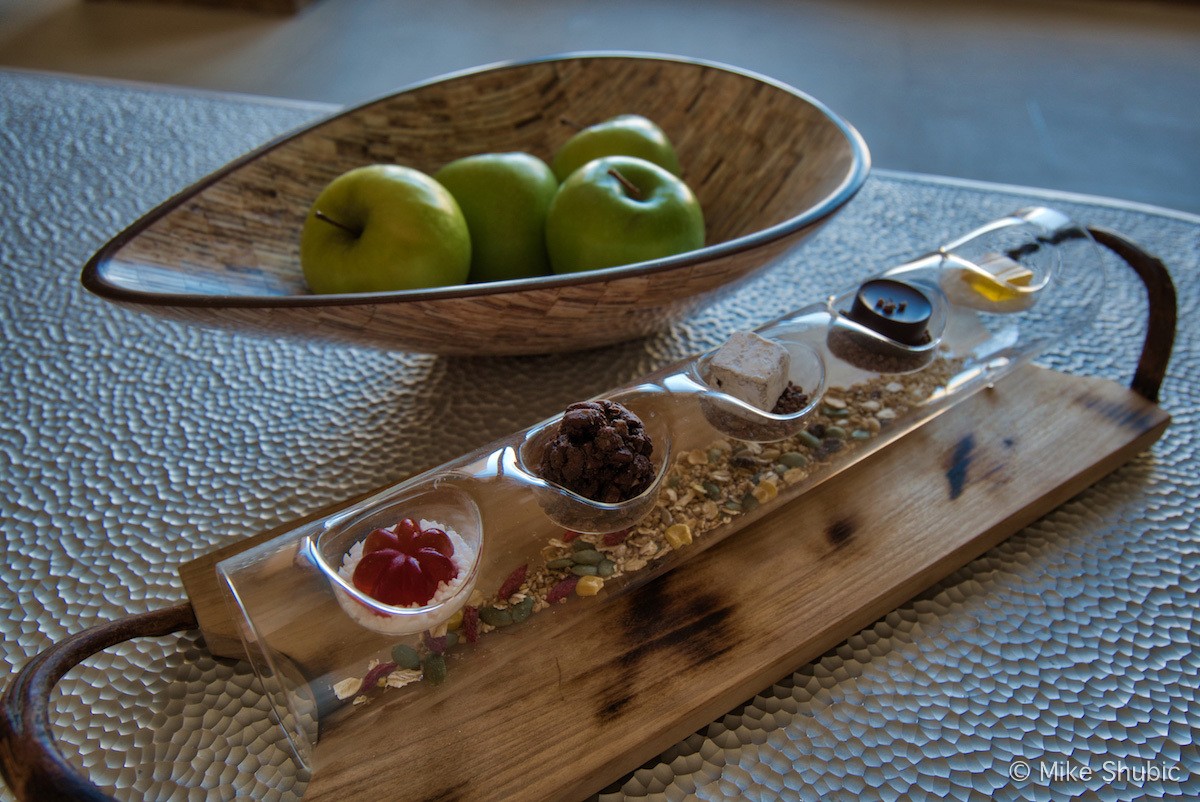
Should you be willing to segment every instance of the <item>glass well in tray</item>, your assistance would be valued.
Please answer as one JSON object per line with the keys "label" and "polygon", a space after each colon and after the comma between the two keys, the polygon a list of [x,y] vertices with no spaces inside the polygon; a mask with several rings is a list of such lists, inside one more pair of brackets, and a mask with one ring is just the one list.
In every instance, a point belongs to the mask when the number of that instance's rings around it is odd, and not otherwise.
{"label": "glass well in tray", "polygon": [[[767,413],[712,386],[710,372],[714,351],[672,365],[601,397],[619,402],[640,418],[653,442],[651,486],[632,499],[606,504],[586,498],[539,476],[541,452],[557,430],[561,414],[377,494],[347,510],[307,524],[217,565],[248,655],[299,762],[314,770],[314,746],[323,733],[353,724],[358,709],[396,718],[396,742],[421,737],[408,719],[437,720],[437,709],[465,684],[492,682],[489,666],[509,662],[529,644],[544,643],[601,604],[665,572],[922,424],[952,404],[1033,358],[1047,346],[1087,330],[1102,296],[1106,270],[1087,231],[1052,209],[1021,210],[849,289],[763,325],[755,333],[784,346],[790,357],[790,380],[804,396],[789,414]],[[369,536],[405,521],[452,534],[456,573],[429,603],[411,607],[382,603],[357,588],[344,564]]]}

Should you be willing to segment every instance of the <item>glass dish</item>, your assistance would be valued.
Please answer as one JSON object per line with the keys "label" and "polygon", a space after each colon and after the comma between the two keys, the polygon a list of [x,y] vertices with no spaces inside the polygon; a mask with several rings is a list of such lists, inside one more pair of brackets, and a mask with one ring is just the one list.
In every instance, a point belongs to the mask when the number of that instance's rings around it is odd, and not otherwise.
{"label": "glass dish", "polygon": [[[1086,331],[1104,294],[1105,268],[1087,231],[1051,209],[1025,209],[874,277],[902,282],[929,302],[919,335],[901,341],[887,335],[888,304],[879,303],[875,319],[852,306],[861,285],[766,323],[755,333],[786,348],[791,358],[790,379],[807,397],[799,410],[783,415],[765,412],[716,389],[707,381],[711,352],[665,367],[635,384],[604,395],[637,413],[653,440],[653,479],[644,493],[614,505],[593,501],[538,476],[541,449],[556,430],[561,414],[386,490],[341,513],[302,526],[217,565],[248,653],[299,762],[313,769],[313,746],[321,733],[353,722],[359,701],[372,697],[372,716],[435,716],[438,703],[450,703],[455,683],[486,683],[489,661],[505,661],[576,623],[591,610],[662,574],[892,442],[1040,353],[1049,344]],[[461,582],[433,603],[405,610],[374,602],[338,572],[347,553],[372,532],[406,518],[419,519],[456,530],[471,547],[459,554]]]}

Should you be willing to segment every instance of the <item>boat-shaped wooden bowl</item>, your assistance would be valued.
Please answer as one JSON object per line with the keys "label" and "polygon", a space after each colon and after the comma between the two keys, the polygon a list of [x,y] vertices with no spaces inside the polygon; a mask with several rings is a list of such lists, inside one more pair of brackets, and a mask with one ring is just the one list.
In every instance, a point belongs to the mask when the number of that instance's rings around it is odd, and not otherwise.
{"label": "boat-shaped wooden bowl", "polygon": [[[870,156],[860,134],[816,100],[789,86],[726,66],[657,55],[577,54],[484,68],[437,79],[335,115],[247,154],[156,208],[107,244],[86,265],[81,279],[89,291],[130,308],[187,321],[268,333],[326,338],[397,349],[446,354],[529,354],[590,348],[647,335],[684,316],[755,273],[809,236],[849,201],[867,177]],[[686,180],[703,204],[708,231],[704,248],[677,256],[585,273],[415,291],[317,296],[307,290],[299,267],[298,240],[304,217],[319,191],[339,173],[368,163],[397,162],[431,173],[453,159],[482,152],[527,151],[547,160],[575,129],[623,113],[641,113],[658,123],[675,143]]]}

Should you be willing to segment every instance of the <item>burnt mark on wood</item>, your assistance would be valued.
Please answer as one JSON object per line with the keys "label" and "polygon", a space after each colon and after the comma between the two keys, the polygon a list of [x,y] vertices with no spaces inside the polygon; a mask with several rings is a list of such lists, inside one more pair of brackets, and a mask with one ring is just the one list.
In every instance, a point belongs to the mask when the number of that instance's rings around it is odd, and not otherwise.
{"label": "burnt mark on wood", "polygon": [[1001,442],[1004,448],[1008,450],[1012,450],[1016,446],[1017,442],[1016,438],[1012,436],[1008,436],[1003,438]]}
{"label": "burnt mark on wood", "polygon": [[730,619],[735,609],[718,592],[681,585],[666,573],[628,596],[626,609],[621,617],[621,639],[626,647],[615,659],[623,678],[621,684],[610,686],[601,696],[594,716],[602,723],[609,723],[623,714],[635,700],[638,692],[640,668],[649,660],[669,661],[675,667],[682,670],[695,669],[727,652],[736,638]]}
{"label": "burnt mark on wood", "polygon": [[1136,406],[1116,400],[1100,398],[1090,394],[1083,394],[1076,399],[1076,403],[1084,408],[1096,413],[1123,428],[1140,433],[1147,431],[1154,426],[1154,416],[1152,408]]}
{"label": "burnt mark on wood", "polygon": [[975,453],[975,439],[973,434],[968,434],[959,440],[947,461],[945,469],[945,475],[949,485],[949,500],[955,500],[961,496],[966,486],[970,469]]}
{"label": "burnt mark on wood", "polygon": [[830,544],[835,547],[840,547],[846,544],[858,529],[858,525],[852,518],[844,518],[833,522],[826,527],[825,535]]}

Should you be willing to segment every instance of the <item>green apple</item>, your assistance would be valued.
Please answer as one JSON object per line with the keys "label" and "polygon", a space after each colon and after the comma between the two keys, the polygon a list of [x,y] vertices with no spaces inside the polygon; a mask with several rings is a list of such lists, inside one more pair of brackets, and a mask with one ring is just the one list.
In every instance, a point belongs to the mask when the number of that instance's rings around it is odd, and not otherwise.
{"label": "green apple", "polygon": [[460,206],[469,230],[472,253],[469,281],[480,282],[525,278],[548,274],[550,270],[544,235],[545,216],[559,184],[550,168],[540,159],[527,153],[511,152],[478,154],[453,161],[434,174],[434,178],[449,190]]}
{"label": "green apple", "polygon": [[353,169],[332,180],[317,197],[303,225],[300,238],[300,262],[309,289],[317,293],[359,293],[417,289],[460,284],[467,280],[470,263],[470,238],[465,220],[453,196],[431,177],[415,169],[397,165],[376,164]]}
{"label": "green apple", "polygon": [[560,182],[564,181],[577,169],[597,158],[619,155],[638,157],[653,162],[676,176],[681,174],[680,165],[673,146],[663,131],[655,124],[644,116],[633,114],[624,114],[581,130],[570,138],[559,148],[552,161],[553,170]]}
{"label": "green apple", "polygon": [[700,248],[704,245],[705,225],[699,201],[684,182],[664,169],[643,159],[621,156],[595,159],[576,171],[561,185],[552,202],[546,221],[546,239],[552,266],[556,273],[576,272],[656,259]]}

